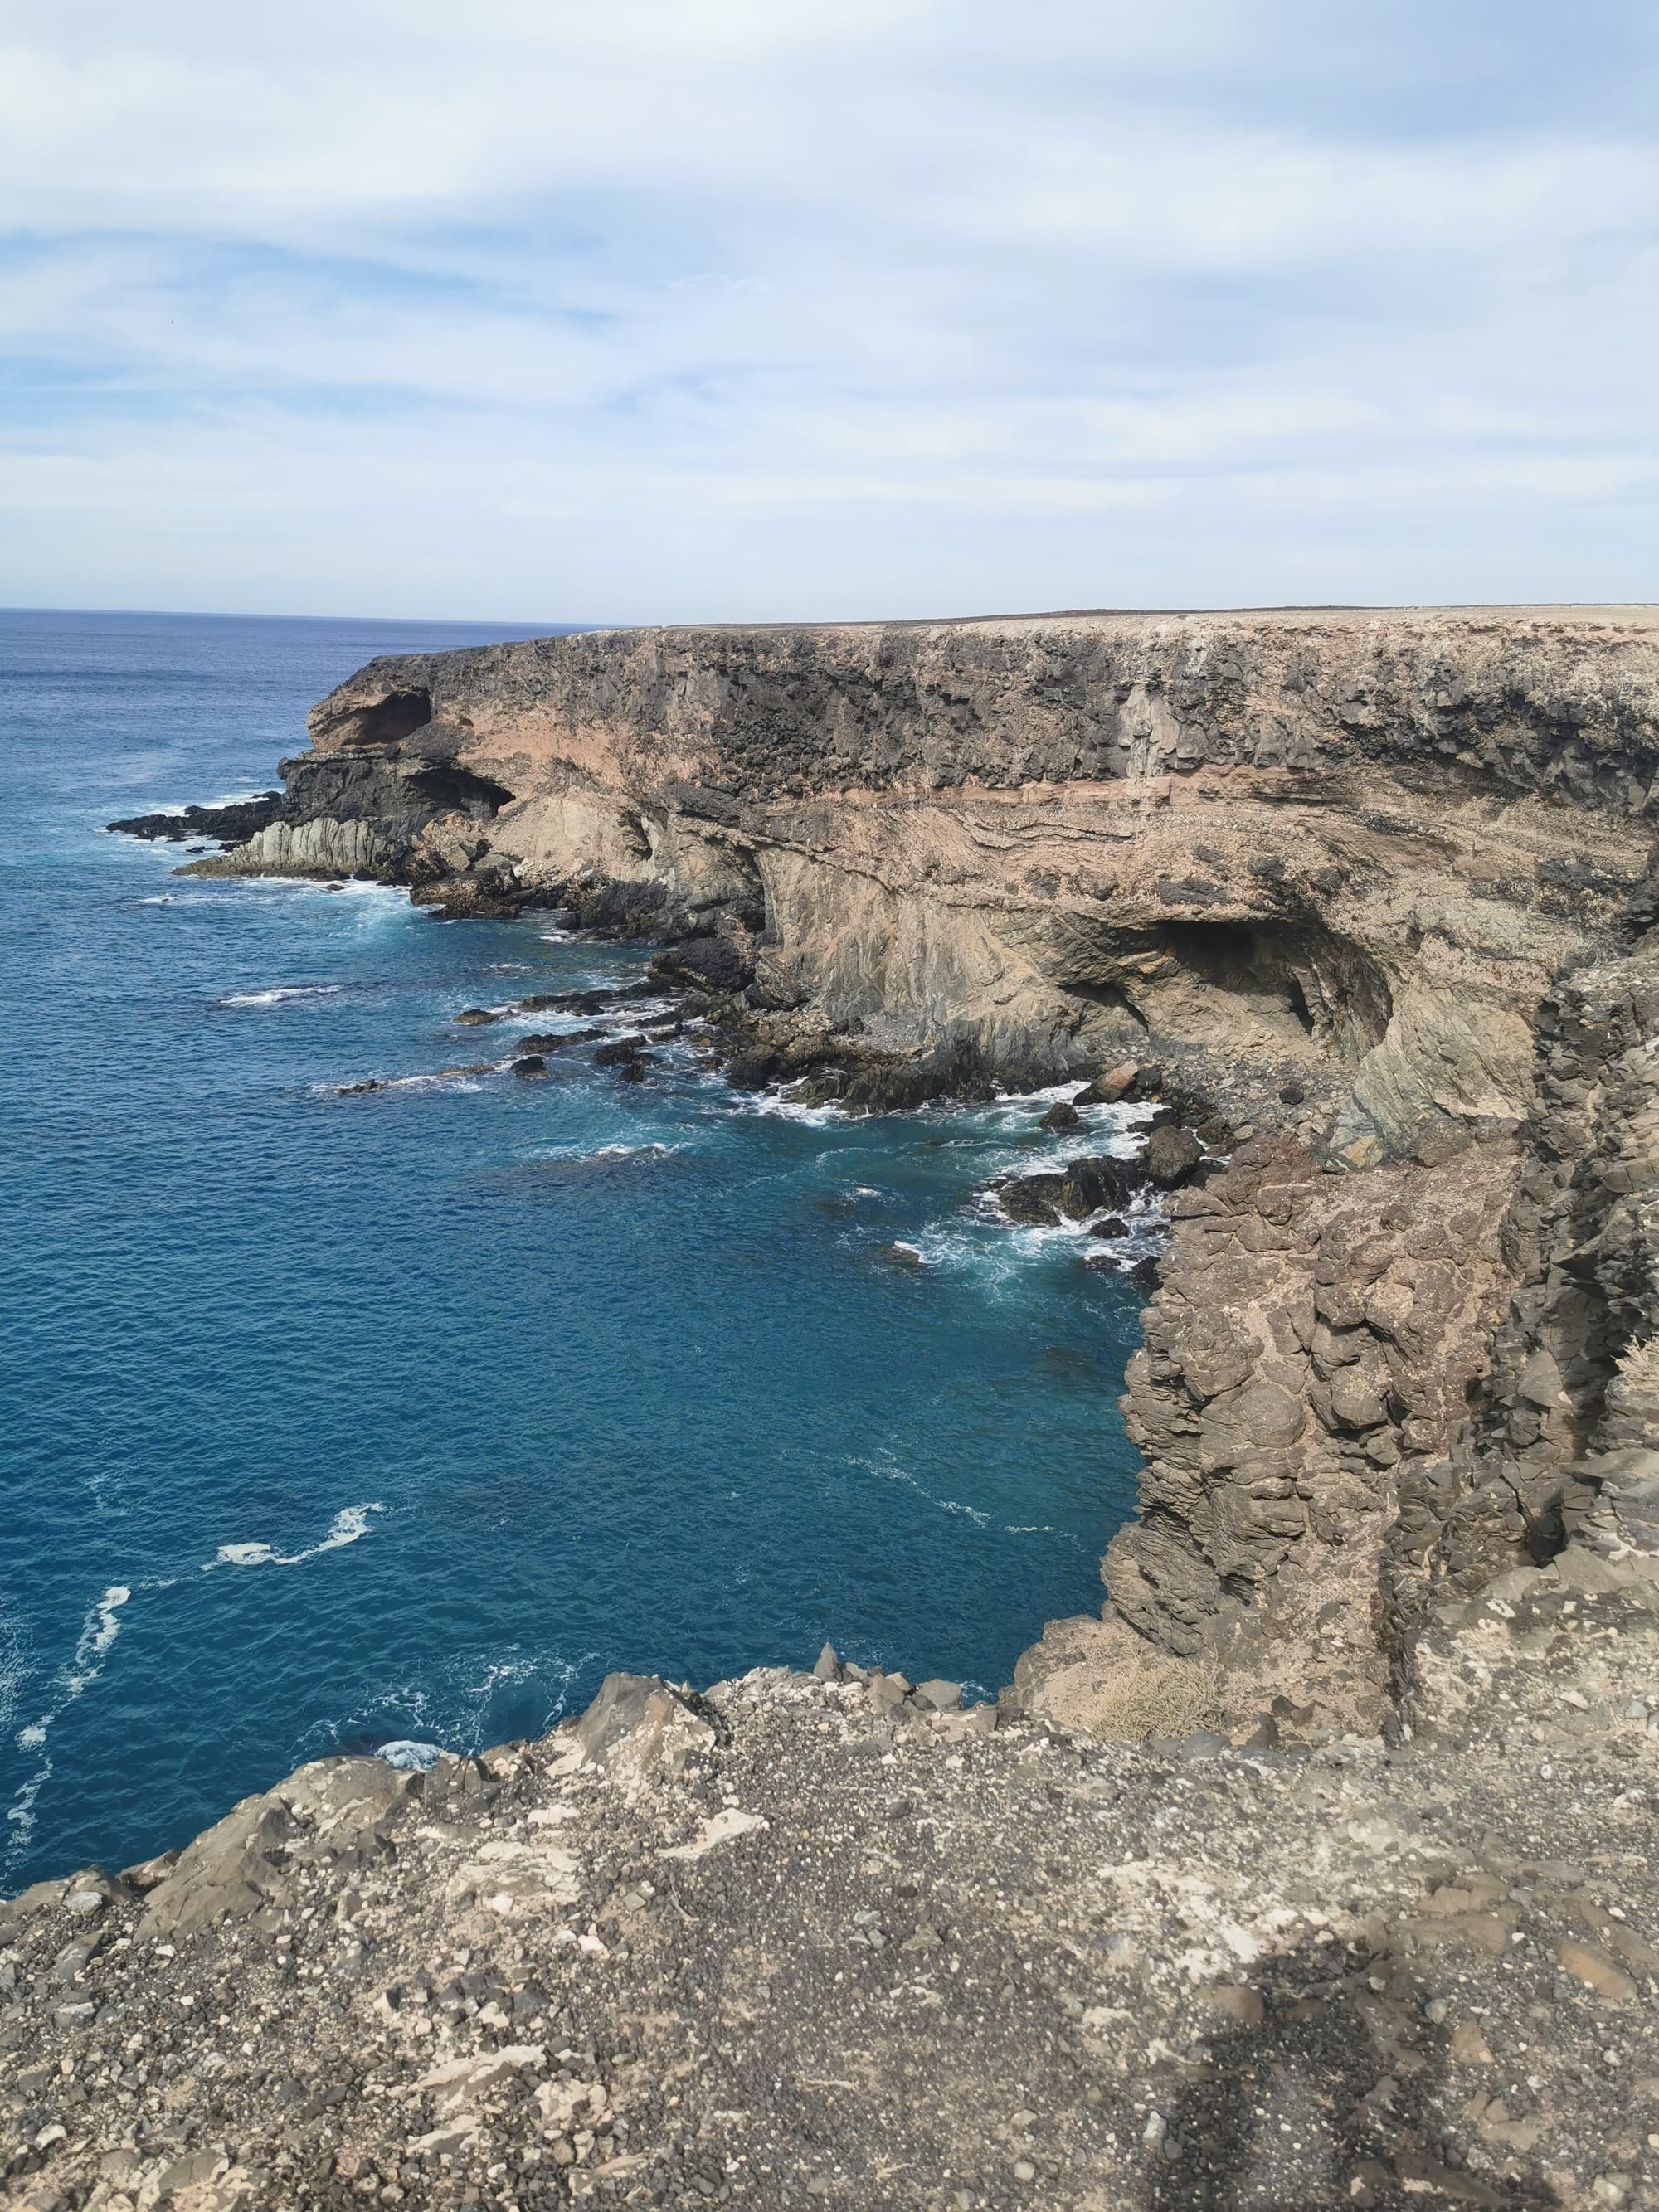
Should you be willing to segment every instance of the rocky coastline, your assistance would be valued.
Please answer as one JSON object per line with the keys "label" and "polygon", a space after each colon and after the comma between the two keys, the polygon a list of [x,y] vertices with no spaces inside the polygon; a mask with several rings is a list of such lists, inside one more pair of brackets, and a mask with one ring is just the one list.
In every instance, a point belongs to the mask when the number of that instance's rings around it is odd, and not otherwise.
{"label": "rocky coastline", "polygon": [[[453,917],[548,908],[571,926],[656,939],[653,981],[735,1081],[863,1110],[1022,1083],[1066,1086],[1054,1120],[1125,1098],[1146,1108],[1145,1161],[1085,1158],[993,1194],[1009,1218],[1112,1223],[1154,1188],[1169,1226],[1123,1405],[1145,1460],[1139,1513],[1107,1552],[1102,1614],[1049,1625],[995,1708],[838,1664],[692,1690],[617,1676],[579,1723],[422,1777],[349,1759],[308,1767],[163,1862],[41,1886],[0,1911],[0,2102],[14,2120],[5,2201],[45,2207],[378,2202],[991,2205],[1659,2204],[1659,1893],[1649,1862],[1659,1778],[1658,885],[1649,795],[1659,787],[1659,615],[1589,608],[1057,617],[851,628],[613,632],[374,662],[319,704],[272,812],[188,873],[374,875]],[[586,1039],[626,1079],[649,1079],[644,1032]]]}

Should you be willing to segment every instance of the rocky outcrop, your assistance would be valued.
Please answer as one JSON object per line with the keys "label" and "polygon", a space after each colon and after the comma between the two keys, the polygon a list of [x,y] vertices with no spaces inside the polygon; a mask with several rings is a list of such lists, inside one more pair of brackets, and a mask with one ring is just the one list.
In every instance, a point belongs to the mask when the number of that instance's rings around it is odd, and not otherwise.
{"label": "rocky outcrop", "polygon": [[1425,1466],[1467,1431],[1469,1390],[1482,1374],[1505,1286],[1498,1226],[1516,1167],[1513,1140],[1465,1148],[1440,1166],[1395,1163],[1353,1177],[1325,1176],[1294,1140],[1275,1138],[1240,1146],[1227,1172],[1170,1200],[1173,1243],[1126,1379],[1128,1432],[1146,1455],[1139,1521],[1115,1538],[1103,1568],[1115,1615],[1161,1647],[1187,1656],[1208,1649],[1230,1662],[1239,1700],[1264,1709],[1275,1694],[1380,1726],[1389,1685],[1376,1613],[1385,1547],[1397,1516],[1401,1470]]}
{"label": "rocky outcrop", "polygon": [[107,823],[107,830],[153,842],[185,842],[200,838],[228,846],[240,846],[258,836],[281,814],[283,793],[272,791],[215,806],[190,805],[177,812],[156,812]]}

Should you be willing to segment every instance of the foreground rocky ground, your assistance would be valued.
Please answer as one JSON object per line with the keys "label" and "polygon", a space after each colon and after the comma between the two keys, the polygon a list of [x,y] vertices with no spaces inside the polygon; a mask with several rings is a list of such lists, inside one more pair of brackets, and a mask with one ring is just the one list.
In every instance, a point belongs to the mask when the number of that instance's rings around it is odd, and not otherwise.
{"label": "foreground rocky ground", "polygon": [[615,1676],[586,1716],[545,1739],[410,1774],[368,1759],[320,1761],[242,1806],[176,1859],[40,1886],[0,1911],[0,2089],[8,2205],[112,2211],[356,2203],[995,2207],[1659,2206],[1659,1885],[1652,1865],[1659,1747],[1652,1583],[1636,1577],[1592,1595],[1552,1567],[1509,1597],[1447,1609],[1424,1680],[1419,1733],[1393,1747],[1352,1734],[1238,1748],[1206,1734],[1145,1746],[1090,1742],[1005,1706],[956,1711],[951,1687],[837,1671],[758,1673],[700,1697]]}

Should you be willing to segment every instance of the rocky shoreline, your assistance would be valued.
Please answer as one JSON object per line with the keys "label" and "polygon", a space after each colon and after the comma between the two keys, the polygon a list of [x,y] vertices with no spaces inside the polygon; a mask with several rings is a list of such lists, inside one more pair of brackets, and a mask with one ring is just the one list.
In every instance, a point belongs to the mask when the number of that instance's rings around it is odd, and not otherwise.
{"label": "rocky shoreline", "polygon": [[[549,908],[573,926],[658,939],[653,978],[735,1081],[866,1109],[1035,1081],[1144,1103],[1170,1235],[1124,1402],[1146,1461],[1139,1516],[1108,1551],[1102,1616],[1051,1624],[997,1707],[958,1712],[948,1686],[770,1673],[695,1693],[616,1677],[581,1723],[424,1778],[331,1760],[251,1802],[173,1863],[39,1887],[3,1923],[0,2092],[15,2122],[9,2201],[49,2205],[623,2201],[1066,2205],[1659,2204],[1659,1902],[1649,1864],[1659,1743],[1659,1387],[1651,1196],[1659,1177],[1659,887],[1646,814],[1659,779],[1659,619],[1644,609],[1054,617],[855,629],[612,633],[373,663],[319,706],[275,815],[190,873],[374,874],[453,916]],[[996,1192],[1008,1217],[1113,1221],[1121,1164],[1099,1158]],[[621,1079],[649,1079],[647,1040],[613,1057]]]}

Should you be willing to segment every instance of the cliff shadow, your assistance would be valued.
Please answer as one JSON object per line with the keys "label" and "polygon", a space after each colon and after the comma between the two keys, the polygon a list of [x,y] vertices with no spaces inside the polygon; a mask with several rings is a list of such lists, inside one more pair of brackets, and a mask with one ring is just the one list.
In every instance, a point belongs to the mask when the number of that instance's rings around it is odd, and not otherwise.
{"label": "cliff shadow", "polygon": [[1346,2205],[1395,2212],[1431,2202],[1495,2209],[1559,2206],[1557,2193],[1499,2146],[1479,2172],[1466,2162],[1449,2122],[1468,2110],[1462,2083],[1452,2082],[1451,2025],[1431,2026],[1423,2008],[1426,1989],[1358,1951],[1307,1944],[1267,1962],[1254,1980],[1225,1993],[1226,2010],[1217,2009],[1210,2066],[1159,2112],[1164,2124],[1141,2203],[1145,2212],[1330,2212]]}

